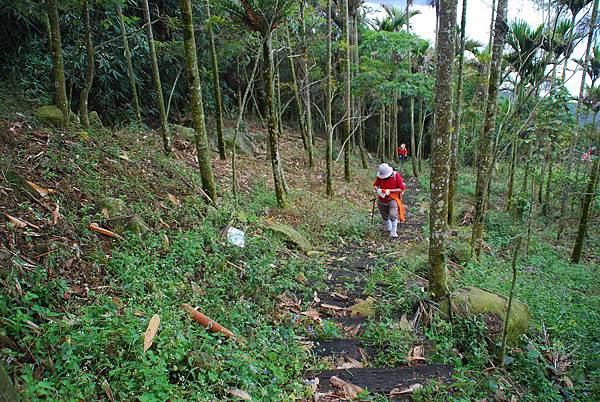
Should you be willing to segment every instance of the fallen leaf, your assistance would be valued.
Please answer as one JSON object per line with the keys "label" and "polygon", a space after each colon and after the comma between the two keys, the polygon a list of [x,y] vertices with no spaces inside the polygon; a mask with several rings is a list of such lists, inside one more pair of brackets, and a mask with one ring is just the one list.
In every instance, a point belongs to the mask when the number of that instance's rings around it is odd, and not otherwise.
{"label": "fallen leaf", "polygon": [[108,399],[112,402],[114,402],[114,397],[110,386],[107,380],[105,378],[104,381],[102,383],[102,388],[107,396]]}
{"label": "fallen leaf", "polygon": [[409,362],[412,361],[424,361],[426,360],[424,356],[424,349],[423,345],[417,345],[412,348],[409,352],[408,358]]}
{"label": "fallen leaf", "polygon": [[32,189],[38,193],[40,197],[45,197],[49,194],[54,193],[54,189],[47,189],[39,186],[31,181],[25,180],[25,183]]}
{"label": "fallen leaf", "polygon": [[406,394],[411,393],[420,388],[423,386],[419,383],[415,383],[405,388],[395,388],[390,392],[389,396],[397,396]]}
{"label": "fallen leaf", "polygon": [[363,388],[349,382],[347,382],[335,376],[332,376],[329,381],[333,386],[342,390],[344,397],[352,399],[356,398],[359,393],[363,392]]}
{"label": "fallen leaf", "polygon": [[319,302],[320,304],[320,298],[318,296],[318,292],[315,290],[313,293],[313,298],[314,302],[318,304]]}
{"label": "fallen leaf", "polygon": [[252,398],[249,393],[243,390],[233,388],[235,389],[230,389],[229,388],[228,393],[234,396],[243,400],[247,400],[251,402]]}
{"label": "fallen leaf", "polygon": [[321,318],[319,313],[317,311],[313,310],[310,310],[302,312],[300,314],[313,319],[314,321],[321,322]]}
{"label": "fallen leaf", "polygon": [[59,204],[57,202],[55,208],[52,212],[52,224],[53,226],[57,224],[59,218],[61,217]]}
{"label": "fallen leaf", "polygon": [[562,379],[565,384],[568,388],[573,388],[573,383],[571,379],[569,377],[565,376]]}
{"label": "fallen leaf", "polygon": [[143,317],[145,315],[142,311],[138,310],[136,310],[135,312],[134,310],[134,315],[139,317]]}
{"label": "fallen leaf", "polygon": [[102,208],[101,213],[105,218],[105,219],[109,219],[110,217],[110,216],[109,212],[107,208]]}
{"label": "fallen leaf", "polygon": [[322,307],[324,308],[338,311],[345,310],[345,308],[343,307],[338,306],[324,303],[322,303],[321,306]]}
{"label": "fallen leaf", "polygon": [[369,296],[366,300],[359,302],[349,308],[351,312],[351,316],[355,317],[357,316],[368,317],[373,316],[375,312],[374,305],[376,301],[374,298]]}
{"label": "fallen leaf", "polygon": [[338,292],[332,292],[330,295],[333,297],[343,300],[347,300],[350,298],[346,295],[342,294]]}
{"label": "fallen leaf", "polygon": [[123,160],[128,161],[128,162],[131,161],[129,157],[127,152],[122,150],[118,157]]}
{"label": "fallen leaf", "polygon": [[163,233],[163,250],[167,252],[169,251],[170,247],[170,243],[169,239],[167,235]]}
{"label": "fallen leaf", "polygon": [[23,228],[27,227],[27,224],[21,220],[5,213],[3,214],[6,216],[13,226],[21,228]]}
{"label": "fallen leaf", "polygon": [[174,205],[179,206],[180,204],[180,200],[175,196],[169,193],[167,193],[167,195],[169,199]]}
{"label": "fallen leaf", "polygon": [[345,361],[336,366],[336,369],[345,369],[358,368],[362,368],[364,367],[363,363],[357,360],[350,357],[345,357]]}
{"label": "fallen leaf", "polygon": [[407,318],[407,317],[406,313],[401,316],[401,317],[399,325],[402,330],[408,331],[412,330],[412,326]]}
{"label": "fallen leaf", "polygon": [[144,336],[144,353],[152,346],[153,340],[157,332],[158,328],[160,324],[160,317],[155,314],[150,320]]}

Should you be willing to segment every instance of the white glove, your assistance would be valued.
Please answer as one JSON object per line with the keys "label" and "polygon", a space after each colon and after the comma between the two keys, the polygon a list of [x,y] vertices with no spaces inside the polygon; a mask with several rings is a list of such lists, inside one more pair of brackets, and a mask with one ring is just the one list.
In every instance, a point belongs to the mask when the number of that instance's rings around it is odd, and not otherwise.
{"label": "white glove", "polygon": [[388,196],[390,195],[390,190],[388,189],[385,190],[385,195]]}
{"label": "white glove", "polygon": [[384,197],[386,196],[385,192],[380,188],[377,188],[377,193],[380,197]]}

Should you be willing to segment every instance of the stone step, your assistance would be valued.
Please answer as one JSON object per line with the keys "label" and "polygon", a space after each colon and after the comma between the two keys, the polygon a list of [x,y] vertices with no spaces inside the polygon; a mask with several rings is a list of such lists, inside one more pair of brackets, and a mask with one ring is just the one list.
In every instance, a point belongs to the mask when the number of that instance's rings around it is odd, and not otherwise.
{"label": "stone step", "polygon": [[429,364],[424,365],[383,368],[359,368],[330,370],[307,376],[310,379],[319,378],[318,392],[328,392],[336,389],[331,384],[329,380],[334,376],[367,390],[372,393],[388,394],[395,389],[405,389],[415,384],[425,385],[430,381],[434,379],[444,383],[451,382],[453,369],[451,365]]}
{"label": "stone step", "polygon": [[342,357],[348,357],[360,361],[364,358],[370,359],[376,353],[372,348],[365,344],[359,339],[332,339],[330,340],[313,340],[314,345],[313,350],[316,355],[323,357],[330,356],[335,358]]}

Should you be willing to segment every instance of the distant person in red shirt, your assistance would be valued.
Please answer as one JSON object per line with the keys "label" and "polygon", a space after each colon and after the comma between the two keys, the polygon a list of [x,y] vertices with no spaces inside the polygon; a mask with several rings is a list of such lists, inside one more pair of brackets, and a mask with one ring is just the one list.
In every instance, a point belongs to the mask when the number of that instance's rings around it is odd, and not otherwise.
{"label": "distant person in red shirt", "polygon": [[373,184],[374,191],[378,194],[377,204],[386,228],[389,232],[391,238],[398,238],[397,230],[398,219],[404,220],[403,206],[400,200],[406,189],[403,179],[399,173],[394,171],[392,167],[383,162],[379,167],[377,173],[377,177]]}
{"label": "distant person in red shirt", "polygon": [[399,162],[403,162],[407,159],[408,155],[408,150],[405,143],[403,143],[399,146],[401,147],[397,147],[397,155]]}

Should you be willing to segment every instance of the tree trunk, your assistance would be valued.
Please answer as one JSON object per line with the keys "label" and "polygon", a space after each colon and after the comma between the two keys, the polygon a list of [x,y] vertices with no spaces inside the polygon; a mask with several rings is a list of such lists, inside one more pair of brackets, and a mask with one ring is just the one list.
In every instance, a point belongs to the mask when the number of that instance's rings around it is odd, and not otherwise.
{"label": "tree trunk", "polygon": [[[591,19],[589,23],[589,30],[587,43],[582,66],[582,75],[575,117],[576,128],[573,135],[567,158],[567,164],[565,168],[565,176],[571,173],[575,157],[573,155],[578,145],[578,139],[580,127],[580,116],[581,108],[584,97],[587,67],[588,66],[591,46],[594,40],[594,35],[596,31],[596,23],[598,12],[599,0],[594,0]],[[564,227],[566,226],[565,217],[566,219],[566,210],[571,184],[569,181],[563,188],[561,195],[561,201],[560,216],[557,235],[557,240],[561,239]]]}
{"label": "tree trunk", "polygon": [[273,173],[275,192],[278,204],[281,208],[285,206],[285,192],[283,174],[283,170],[279,154],[277,134],[277,123],[273,100],[273,79],[271,45],[271,32],[268,33],[263,45],[264,76],[265,84],[265,92],[267,111],[268,127],[269,149],[270,156]]}
{"label": "tree trunk", "polygon": [[295,102],[296,107],[296,111],[298,115],[298,120],[299,128],[301,135],[304,149],[308,151],[308,143],[304,124],[303,115],[302,104],[297,83],[297,77],[295,67],[294,56],[291,52],[292,52],[292,48],[290,36],[288,31],[287,36],[288,46],[290,50],[289,61],[291,74],[292,84],[291,84]]}
{"label": "tree trunk", "polygon": [[344,41],[346,49],[345,48],[344,63],[344,72],[343,76],[344,82],[343,93],[344,109],[345,115],[343,125],[343,135],[345,143],[344,152],[344,177],[346,182],[350,182],[351,178],[350,155],[351,147],[350,141],[351,133],[351,109],[350,64],[351,51],[350,46],[350,29],[349,0],[342,0],[343,4],[344,22]]}
{"label": "tree trunk", "polygon": [[509,168],[509,180],[507,192],[507,196],[506,211],[508,212],[512,210],[513,206],[513,197],[517,158],[518,148],[519,133],[517,130],[512,140],[511,149],[511,160]]}
{"label": "tree trunk", "polygon": [[171,140],[167,124],[167,120],[160,76],[152,29],[151,20],[149,11],[148,0],[142,0],[144,17],[146,26],[146,34],[150,53],[153,79],[157,95],[157,106],[159,110],[160,123],[160,127],[159,131],[163,141],[163,145],[165,154],[171,154]]}
{"label": "tree trunk", "polygon": [[88,101],[89,93],[92,87],[94,76],[94,49],[92,39],[88,0],[82,0],[82,16],[83,20],[87,62],[86,74],[84,82],[84,87],[81,92],[80,97],[79,112],[81,124],[84,129],[88,129],[90,125],[88,114]]}
{"label": "tree trunk", "polygon": [[450,160],[450,142],[452,126],[452,96],[453,64],[448,60],[453,60],[455,49],[455,33],[457,0],[440,0],[439,28],[437,32],[436,61],[435,112],[436,118],[434,136],[431,142],[432,147],[431,188],[430,213],[429,257],[429,289],[435,299],[440,300],[449,294],[445,261],[445,242],[447,234],[449,164]]}
{"label": "tree trunk", "polygon": [[[574,263],[579,263],[581,259],[584,244],[589,222],[588,222],[594,199],[596,190],[600,165],[600,157],[597,150],[594,156],[594,160],[590,170],[589,179],[583,201],[577,236],[574,245],[571,260]],[[597,136],[596,143],[600,145],[600,130],[597,130]]]}
{"label": "tree trunk", "polygon": [[458,74],[454,116],[454,128],[452,134],[450,172],[448,204],[448,223],[452,225],[454,218],[454,200],[456,189],[458,174],[458,156],[459,140],[461,128],[462,106],[462,95],[464,60],[466,30],[467,8],[467,0],[462,1],[461,23],[460,44],[460,48],[458,56]]}
{"label": "tree trunk", "polygon": [[217,136],[219,155],[221,160],[226,160],[226,154],[223,127],[223,111],[220,86],[219,69],[215,46],[214,37],[210,20],[211,16],[209,0],[205,0],[207,19],[207,30],[209,43],[211,62],[213,70],[212,72],[213,78],[213,85],[215,101]]}
{"label": "tree trunk", "polygon": [[379,131],[378,152],[381,163],[385,162],[385,153],[386,155],[385,146],[385,105],[381,104],[380,108],[379,119]]}
{"label": "tree trunk", "polygon": [[51,33],[51,42],[53,61],[54,82],[55,90],[55,95],[58,108],[60,109],[63,116],[63,127],[68,129],[70,121],[70,113],[66,91],[66,84],[65,79],[61,40],[60,25],[57,2],[59,0],[47,0],[47,10]]}
{"label": "tree trunk", "polygon": [[303,73],[305,82],[303,91],[305,99],[306,125],[307,147],[309,168],[314,166],[313,147],[313,136],[312,117],[311,92],[310,85],[309,66],[308,45],[306,29],[305,16],[304,12],[308,2],[304,0],[301,7],[301,19],[303,38],[303,55],[302,59]]}
{"label": "tree trunk", "polygon": [[127,72],[132,93],[134,104],[136,116],[139,125],[141,126],[142,122],[140,104],[137,89],[136,79],[133,67],[131,51],[130,50],[126,31],[121,7],[117,2],[117,8],[116,6],[120,26],[123,44],[127,63]]}
{"label": "tree trunk", "polygon": [[[548,211],[550,204],[551,185],[552,181],[553,167],[553,160],[552,156],[553,140],[550,144],[550,148],[548,164],[548,171],[546,183],[546,187],[541,212],[544,217],[548,216]],[[544,179],[542,176],[542,180]]]}
{"label": "tree trunk", "polygon": [[332,72],[332,63],[331,65],[332,54],[332,0],[327,0],[327,41],[326,82],[326,192],[328,196],[333,196],[333,139],[332,116],[332,95],[333,91]]}
{"label": "tree trunk", "polygon": [[475,196],[475,211],[471,241],[471,252],[472,256],[479,258],[481,250],[481,244],[483,239],[484,221],[487,201],[485,196],[487,188],[488,181],[491,174],[490,151],[492,137],[495,131],[497,102],[498,90],[500,82],[502,55],[506,33],[506,24],[507,6],[508,0],[498,0],[498,6],[494,28],[494,34],[491,65],[490,66],[490,72],[484,129],[479,142],[479,152],[476,189]]}
{"label": "tree trunk", "polygon": [[423,157],[423,141],[426,113],[424,109],[425,107],[423,99],[420,99],[419,116],[419,138],[417,150],[418,162],[418,168],[420,172],[421,168]]}
{"label": "tree trunk", "polygon": [[212,200],[216,204],[217,192],[211,162],[211,157],[205,123],[201,85],[197,62],[196,45],[193,22],[191,0],[181,0],[182,21],[184,32],[184,46],[188,79],[189,90],[192,108],[192,115],[195,134],[195,144],[197,152],[197,156],[202,182],[202,187]]}
{"label": "tree trunk", "polygon": [[409,112],[410,134],[411,160],[412,164],[413,176],[418,179],[418,173],[417,158],[415,134],[414,113],[414,97],[410,97],[409,102]]}

